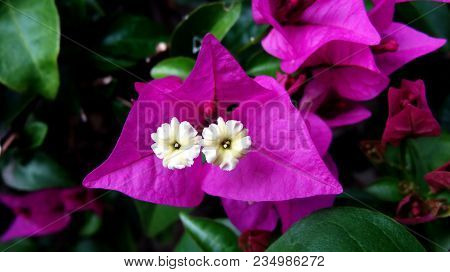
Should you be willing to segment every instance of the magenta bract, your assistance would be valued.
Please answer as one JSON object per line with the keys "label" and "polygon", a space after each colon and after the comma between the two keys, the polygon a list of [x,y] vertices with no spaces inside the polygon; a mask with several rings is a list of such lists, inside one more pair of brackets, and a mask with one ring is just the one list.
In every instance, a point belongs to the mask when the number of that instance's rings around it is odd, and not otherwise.
{"label": "magenta bract", "polygon": [[[308,132],[307,126],[297,109],[293,106],[287,93],[274,89],[266,89],[248,76],[231,55],[212,35],[205,35],[195,67],[184,83],[172,78],[152,81],[146,84],[141,83],[136,85],[140,98],[134,103],[117,144],[111,155],[105,162],[86,177],[83,183],[86,187],[117,190],[137,199],[160,204],[179,206],[195,206],[201,202],[204,192],[225,198],[246,201],[278,201],[327,194],[339,194],[342,190],[341,186],[329,171],[320,156]],[[205,164],[199,156],[192,167],[179,170],[170,170],[163,167],[160,161],[151,150],[149,136],[161,124],[169,121],[171,117],[176,117],[181,121],[188,121],[199,130],[217,117],[241,121],[247,129],[252,141],[251,151],[241,159],[233,171],[224,171],[217,167]]]}
{"label": "magenta bract", "polygon": [[434,136],[438,136],[440,133],[440,126],[433,116],[428,106],[425,94],[425,86],[422,80],[413,81],[403,80],[400,88],[390,88],[388,94],[389,114],[384,132],[382,138],[383,143],[390,143],[396,145],[400,143],[405,137]]}

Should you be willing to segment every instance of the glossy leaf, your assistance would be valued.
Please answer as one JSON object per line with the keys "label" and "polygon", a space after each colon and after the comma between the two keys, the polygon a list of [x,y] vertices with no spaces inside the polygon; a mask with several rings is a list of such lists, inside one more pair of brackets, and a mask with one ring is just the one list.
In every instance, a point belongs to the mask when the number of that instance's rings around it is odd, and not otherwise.
{"label": "glossy leaf", "polygon": [[24,130],[25,135],[27,139],[28,146],[31,148],[36,148],[42,145],[44,141],[48,131],[48,127],[45,123],[38,121],[31,121],[26,124]]}
{"label": "glossy leaf", "polygon": [[203,252],[202,248],[197,244],[191,236],[191,235],[185,232],[183,234],[175,247],[175,252]]}
{"label": "glossy leaf", "polygon": [[181,55],[189,56],[196,53],[199,50],[200,42],[203,37],[206,33],[212,33],[217,39],[222,40],[230,29],[236,22],[239,17],[241,10],[241,3],[235,3],[228,5],[228,6],[221,2],[203,4],[185,17],[185,19],[178,24],[171,38],[171,53],[176,56]]}
{"label": "glossy leaf", "polygon": [[203,250],[207,252],[220,252],[239,251],[237,243],[238,239],[236,234],[230,229],[221,223],[215,221],[210,219],[194,217],[182,213],[180,216],[182,222],[187,232],[200,247]]}
{"label": "glossy leaf", "polygon": [[368,252],[379,251],[424,251],[422,245],[401,225],[383,214],[365,209],[349,207],[341,207],[322,210],[311,215],[292,226],[286,233],[269,247],[268,251],[301,251],[309,252],[314,251],[321,252],[328,251],[332,252],[341,251],[347,252],[356,251],[364,251]]}
{"label": "glossy leaf", "polygon": [[267,75],[274,77],[275,77],[276,73],[276,72],[280,70],[280,61],[264,52],[261,51],[256,54],[250,58],[247,62],[246,69],[247,72],[250,76]]}
{"label": "glossy leaf", "polygon": [[137,201],[135,203],[141,220],[142,226],[145,232],[148,237],[152,238],[156,236],[165,230],[177,221],[179,220],[179,216],[181,212],[187,212],[192,209],[174,207],[161,205],[157,205],[145,202]]}
{"label": "glossy leaf", "polygon": [[38,93],[47,98],[54,98],[57,93],[59,85],[59,76],[57,64],[57,57],[59,52],[60,34],[60,27],[58,13],[55,5],[54,0],[29,1],[25,0],[6,0],[0,2],[0,57],[2,65],[0,65],[0,82],[13,90],[20,92]]}
{"label": "glossy leaf", "polygon": [[144,59],[149,56],[155,54],[158,43],[167,41],[167,35],[162,26],[143,16],[131,15],[127,14],[121,16],[113,23],[105,36],[102,40],[101,45],[99,50],[101,55],[95,57],[99,62],[99,68],[106,70],[116,70],[120,67],[126,68],[132,66],[139,60]]}
{"label": "glossy leaf", "polygon": [[251,46],[256,44],[260,44],[261,40],[264,36],[269,26],[262,24],[255,24],[252,13],[250,0],[245,0],[247,1],[242,1],[242,10],[240,15],[237,21],[226,35],[223,41],[223,43],[227,49],[234,53],[238,54]]}
{"label": "glossy leaf", "polygon": [[33,191],[46,188],[61,187],[66,187],[74,184],[67,172],[54,160],[44,153],[38,153],[29,159],[19,155],[17,152],[10,152],[6,158],[2,158],[1,168],[1,175],[5,183],[10,187],[18,190],[29,191]]}
{"label": "glossy leaf", "polygon": [[400,201],[402,199],[402,195],[400,194],[399,187],[399,181],[397,178],[391,177],[384,177],[377,180],[366,189],[370,194],[374,196],[383,201],[396,202]]}
{"label": "glossy leaf", "polygon": [[189,74],[194,66],[195,62],[192,58],[184,57],[175,57],[169,58],[164,60],[160,62],[152,68],[151,72],[151,76],[155,79],[162,78],[168,76],[176,76],[181,78],[186,79]]}
{"label": "glossy leaf", "polygon": [[433,170],[441,166],[450,160],[450,134],[444,132],[438,137],[427,137],[415,139],[411,141],[417,150],[417,156],[422,159],[425,167],[425,171],[428,172]]}

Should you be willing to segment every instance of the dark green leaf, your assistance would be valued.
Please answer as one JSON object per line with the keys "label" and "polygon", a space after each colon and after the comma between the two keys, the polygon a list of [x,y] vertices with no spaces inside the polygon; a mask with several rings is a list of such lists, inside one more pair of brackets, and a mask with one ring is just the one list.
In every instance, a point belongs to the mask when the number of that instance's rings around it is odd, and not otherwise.
{"label": "dark green leaf", "polygon": [[0,89],[0,129],[2,129],[2,126],[8,126],[30,103],[36,95],[28,94],[21,94],[14,92]]}
{"label": "dark green leaf", "polygon": [[156,79],[161,78],[168,76],[176,76],[181,78],[186,79],[189,74],[194,66],[195,62],[192,58],[184,57],[175,57],[169,58],[164,60],[160,62],[152,68],[151,72],[151,76]]}
{"label": "dark green leaf", "polygon": [[156,205],[149,203],[137,201],[135,203],[141,220],[142,226],[145,232],[148,237],[152,238],[159,234],[170,226],[177,221],[178,221],[180,212],[187,212],[191,210],[187,208],[182,208],[160,205]]}
{"label": "dark green leaf", "polygon": [[235,233],[230,229],[224,225],[215,221],[210,219],[193,217],[182,213],[180,216],[182,222],[187,232],[193,239],[202,249],[203,251],[210,252],[220,252],[237,251],[239,250],[237,244],[238,239]]}
{"label": "dark green leaf", "polygon": [[383,214],[365,209],[349,207],[338,207],[340,208],[327,209],[317,212],[298,222],[293,226],[280,238],[269,247],[268,251],[286,251],[290,252],[297,251],[304,251],[309,252],[314,251],[321,252],[328,251],[332,252],[341,251],[345,252],[358,251],[366,251],[370,252],[377,251],[424,251],[422,245],[401,225]]}
{"label": "dark green leaf", "polygon": [[438,137],[430,137],[414,139],[412,142],[416,148],[418,153],[418,157],[422,159],[425,166],[425,171],[429,172],[441,166],[450,160],[450,134],[444,132]]}
{"label": "dark green leaf", "polygon": [[5,243],[0,243],[0,252],[34,252],[38,250],[38,249],[36,245],[33,241],[32,239],[22,239],[24,240],[16,241],[12,241]]}
{"label": "dark green leaf", "polygon": [[435,251],[450,251],[450,232],[448,231],[450,228],[450,220],[437,220],[432,222],[427,223],[423,226],[425,226],[426,237],[432,241],[427,241],[434,252]]}
{"label": "dark green leaf", "polygon": [[255,44],[259,44],[265,33],[268,28],[268,25],[258,24],[255,23],[252,15],[251,2],[252,1],[248,0],[242,2],[242,11],[237,21],[234,25],[226,35],[223,41],[224,46],[230,51],[238,54],[250,46]]}
{"label": "dark green leaf", "polygon": [[238,236],[240,235],[240,231],[234,226],[228,218],[217,218],[219,219],[215,219],[215,221],[220,223],[227,227],[231,230]]}
{"label": "dark green leaf", "polygon": [[57,3],[61,13],[61,15],[65,20],[70,22],[74,24],[86,21],[94,21],[105,15],[104,11],[100,5],[97,0],[62,0]]}
{"label": "dark green leaf", "polygon": [[41,146],[44,141],[47,134],[48,128],[48,127],[45,123],[38,121],[31,121],[26,124],[24,128],[24,132],[27,139],[28,146],[31,148],[36,148],[40,146]]}
{"label": "dark green leaf", "polygon": [[100,228],[101,226],[101,219],[97,214],[93,213],[85,213],[86,221],[84,225],[80,231],[80,234],[83,236],[91,236],[95,234]]}
{"label": "dark green leaf", "polygon": [[9,152],[8,156],[2,157],[1,170],[1,174],[4,181],[9,187],[19,190],[28,191],[33,191],[46,188],[61,187],[69,186],[73,184],[71,179],[66,171],[55,161],[44,153],[38,153],[30,159],[24,158],[15,152]]}
{"label": "dark green leaf", "polygon": [[2,64],[0,67],[0,82],[13,90],[21,92],[33,92],[38,93],[47,98],[54,98],[57,94],[59,83],[59,77],[57,63],[57,58],[59,50],[60,27],[58,13],[55,5],[54,0],[29,1],[25,0],[5,0],[0,2],[0,57]]}
{"label": "dark green leaf", "polygon": [[[412,2],[398,4],[396,10],[401,20],[402,21],[414,28],[429,34],[434,37],[449,38],[449,33],[448,8],[445,3],[441,3],[430,1],[410,1]],[[448,52],[448,43],[444,47]]]}
{"label": "dark green leaf", "polygon": [[249,59],[245,67],[247,72],[250,76],[267,75],[274,77],[275,77],[277,71],[279,71],[280,64],[279,60],[273,57],[262,51],[256,54]]}
{"label": "dark green leaf", "polygon": [[175,251],[178,252],[203,252],[202,248],[194,241],[190,234],[189,234],[185,232],[180,239],[175,247]]}
{"label": "dark green leaf", "polygon": [[171,40],[171,53],[176,56],[181,55],[189,56],[196,53],[200,44],[201,40],[206,33],[212,33],[217,39],[222,40],[238,19],[241,11],[241,3],[233,3],[228,6],[221,2],[205,4],[196,9],[191,13],[182,21],[178,25],[174,31]]}
{"label": "dark green leaf", "polygon": [[371,10],[373,8],[373,4],[372,0],[364,0],[365,7],[367,11]]}
{"label": "dark green leaf", "polygon": [[[99,68],[106,70],[115,70],[119,68],[116,65],[125,68],[132,66],[139,60],[155,54],[158,43],[167,41],[167,35],[162,26],[148,19],[147,17],[127,14],[120,17],[114,22],[101,43],[100,52],[102,57],[97,56],[95,57],[99,62]],[[116,64],[112,66],[111,62]],[[106,60],[102,58],[103,56]]]}
{"label": "dark green leaf", "polygon": [[372,195],[383,201],[396,202],[400,201],[402,199],[402,195],[400,194],[399,187],[399,181],[397,178],[393,177],[382,177],[369,186],[368,186],[366,190]]}

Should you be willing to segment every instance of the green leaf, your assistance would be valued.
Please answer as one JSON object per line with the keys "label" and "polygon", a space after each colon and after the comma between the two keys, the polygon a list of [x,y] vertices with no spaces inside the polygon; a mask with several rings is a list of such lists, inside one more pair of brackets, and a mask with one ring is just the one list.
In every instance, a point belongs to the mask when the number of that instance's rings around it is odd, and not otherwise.
{"label": "green leaf", "polygon": [[381,251],[385,252],[396,251],[424,251],[422,245],[401,225],[383,214],[365,209],[350,207],[340,207],[336,208],[322,210],[311,215],[292,226],[287,232],[270,246],[268,250],[273,252],[286,251],[291,252],[295,251],[302,252],[309,252],[313,251],[320,252],[347,252],[358,251],[372,252]]}
{"label": "green leaf", "polygon": [[169,58],[164,60],[160,62],[152,68],[151,72],[151,76],[156,79],[161,78],[168,76],[176,76],[181,78],[186,79],[194,66],[195,62],[192,58],[184,57],[175,57]]}
{"label": "green leaf", "polygon": [[231,223],[231,221],[227,218],[216,218],[218,219],[213,220],[222,224],[231,230],[238,236],[242,233]]}
{"label": "green leaf", "polygon": [[38,153],[29,159],[22,156],[16,152],[8,152],[2,160],[0,165],[1,175],[5,183],[10,187],[18,190],[29,191],[33,191],[46,188],[61,187],[66,187],[74,184],[72,180],[67,172],[55,161],[44,153]]}
{"label": "green leaf", "polygon": [[248,1],[242,1],[242,10],[240,15],[237,21],[226,35],[222,43],[227,49],[234,53],[238,54],[255,44],[259,44],[261,40],[264,36],[267,29],[268,29],[268,25],[255,24],[252,14],[251,1],[247,0]]}
{"label": "green leaf", "polygon": [[91,236],[98,232],[99,228],[100,230],[101,224],[102,222],[100,217],[97,214],[93,213],[85,213],[86,221],[84,225],[81,229],[80,231],[80,235],[85,236]]}
{"label": "green leaf", "polygon": [[86,21],[94,21],[105,15],[105,13],[101,6],[97,0],[64,0],[58,2],[58,7],[61,13],[61,17],[65,19],[65,21],[74,24],[78,24],[83,23]]}
{"label": "green leaf", "polygon": [[222,2],[203,4],[185,17],[185,19],[178,24],[171,38],[171,53],[175,56],[181,55],[190,56],[197,52],[201,40],[206,33],[212,33],[217,39],[222,40],[230,29],[236,22],[239,17],[241,10],[241,3],[234,3],[227,6]]}
{"label": "green leaf", "polygon": [[176,222],[179,218],[180,212],[188,212],[192,209],[160,205],[155,205],[147,202],[135,201],[136,205],[144,231],[148,237],[153,238],[162,232]]}
{"label": "green leaf", "polygon": [[365,7],[367,11],[370,11],[373,7],[374,6],[372,0],[364,0]]}
{"label": "green leaf", "polygon": [[180,218],[187,232],[200,247],[203,251],[210,252],[222,252],[237,251],[239,250],[237,244],[238,239],[236,234],[230,229],[224,225],[213,220],[204,218],[192,217],[183,213],[180,214]]}
{"label": "green leaf", "polygon": [[[420,31],[430,34],[431,36],[449,39],[449,32],[448,9],[447,4],[430,1],[413,1],[411,2],[397,4],[396,11],[402,21],[411,27]],[[448,44],[444,45],[444,50],[448,51],[449,47]]]}
{"label": "green leaf", "polygon": [[16,92],[0,89],[0,130],[4,126],[9,126],[12,121],[28,106],[35,96],[30,94],[20,94]]}
{"label": "green leaf", "polygon": [[191,235],[185,232],[183,234],[175,247],[175,252],[203,252],[202,248],[197,244],[191,236]]}
{"label": "green leaf", "polygon": [[38,121],[33,121],[26,123],[26,124],[24,128],[24,132],[27,139],[28,146],[33,149],[38,147],[42,145],[44,141],[47,134],[48,128],[48,127],[45,123]]}
{"label": "green leaf", "polygon": [[60,27],[58,13],[55,5],[54,0],[29,1],[25,0],[5,0],[0,2],[0,58],[1,62],[0,69],[0,82],[13,90],[20,92],[34,92],[51,99],[57,95],[59,84],[59,76],[57,64],[57,58],[59,51]]}
{"label": "green leaf", "polygon": [[34,252],[38,251],[38,247],[37,246],[33,240],[29,238],[25,239],[23,239],[11,241],[6,243],[0,243],[0,252]]}
{"label": "green leaf", "polygon": [[450,160],[450,133],[443,132],[440,137],[427,137],[415,139],[410,141],[416,149],[417,156],[422,159],[426,172],[431,171],[441,166]]}
{"label": "green leaf", "polygon": [[275,77],[277,71],[279,71],[280,64],[279,60],[273,57],[262,51],[260,51],[249,59],[245,67],[247,72],[250,76],[267,75],[274,77]]}
{"label": "green leaf", "polygon": [[401,200],[402,196],[399,190],[399,181],[397,178],[393,177],[382,177],[366,188],[367,193],[368,192],[372,195],[383,201],[393,202],[397,202]]}
{"label": "green leaf", "polygon": [[425,228],[426,237],[430,239],[433,242],[427,241],[433,251],[444,251],[446,252],[450,250],[450,232],[448,231],[450,228],[450,220],[435,220],[435,221],[424,224]]}
{"label": "green leaf", "polygon": [[[106,35],[102,40],[99,51],[103,57],[95,56],[96,60],[100,61],[98,68],[106,70],[116,70],[119,68],[116,65],[126,68],[132,66],[140,60],[155,54],[158,43],[167,41],[167,35],[162,26],[152,21],[146,17],[127,14],[119,17],[111,26]],[[112,61],[115,65],[111,64]]]}

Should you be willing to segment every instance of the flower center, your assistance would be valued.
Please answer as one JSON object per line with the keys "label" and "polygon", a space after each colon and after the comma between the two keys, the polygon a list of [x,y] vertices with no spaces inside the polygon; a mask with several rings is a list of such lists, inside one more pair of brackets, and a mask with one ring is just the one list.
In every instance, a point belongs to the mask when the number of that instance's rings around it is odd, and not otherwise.
{"label": "flower center", "polygon": [[230,171],[236,167],[239,160],[241,158],[247,153],[251,145],[251,140],[247,130],[243,126],[241,122],[234,120],[228,120],[226,123],[220,116],[217,120],[217,124],[212,124],[203,130],[203,138],[202,143],[203,147],[202,151],[205,156],[207,162],[217,165],[223,170]]}
{"label": "flower center", "polygon": [[154,142],[151,147],[158,158],[162,160],[163,166],[170,169],[181,169],[192,166],[195,158],[197,158],[200,152],[200,148],[201,136],[197,136],[198,132],[192,127],[192,125],[185,121],[180,123],[177,118],[173,117],[170,123],[165,123],[160,126],[155,133],[150,134]]}
{"label": "flower center", "polygon": [[180,149],[181,145],[177,142],[176,141],[173,145],[174,149]]}
{"label": "flower center", "polygon": [[226,149],[230,148],[231,144],[231,141],[227,139],[228,140],[223,141],[222,144],[223,148]]}

